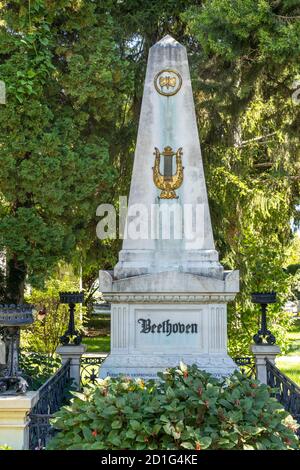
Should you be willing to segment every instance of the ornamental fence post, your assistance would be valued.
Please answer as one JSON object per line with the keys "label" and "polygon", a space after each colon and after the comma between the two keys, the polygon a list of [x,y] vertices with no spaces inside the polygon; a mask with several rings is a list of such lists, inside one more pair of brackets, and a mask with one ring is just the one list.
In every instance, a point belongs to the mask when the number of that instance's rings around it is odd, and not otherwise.
{"label": "ornamental fence post", "polygon": [[59,346],[56,351],[61,357],[62,363],[63,366],[69,359],[71,360],[70,369],[70,378],[73,379],[72,386],[75,386],[78,391],[80,390],[81,386],[80,384],[81,382],[80,376],[81,360],[82,355],[86,352],[86,345],[82,344],[78,345],[72,345]]}
{"label": "ornamental fence post", "polygon": [[251,350],[255,358],[256,372],[256,377],[262,384],[267,384],[267,370],[266,359],[268,359],[271,363],[275,365],[275,360],[276,356],[282,352],[278,346],[274,345],[262,344],[261,345],[255,344],[251,345]]}

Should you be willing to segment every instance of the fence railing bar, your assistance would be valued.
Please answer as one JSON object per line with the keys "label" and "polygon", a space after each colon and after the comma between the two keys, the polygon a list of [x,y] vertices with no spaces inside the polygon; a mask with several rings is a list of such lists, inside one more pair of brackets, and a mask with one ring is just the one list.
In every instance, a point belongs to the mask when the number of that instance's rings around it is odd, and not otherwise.
{"label": "fence railing bar", "polygon": [[71,358],[66,363],[59,368],[56,373],[45,382],[39,389],[39,397],[37,402],[29,414],[30,421],[29,426],[29,447],[31,450],[44,449],[50,438],[54,435],[55,431],[53,427],[51,426],[50,421],[56,411],[58,411],[65,401],[66,393],[70,387],[71,382],[70,377],[70,370]]}
{"label": "fence railing bar", "polygon": [[[288,377],[282,372],[272,363],[266,358],[267,378],[267,383],[271,388],[275,389],[274,396],[293,417],[300,425],[300,388],[293,380]],[[297,432],[300,437],[300,427]]]}

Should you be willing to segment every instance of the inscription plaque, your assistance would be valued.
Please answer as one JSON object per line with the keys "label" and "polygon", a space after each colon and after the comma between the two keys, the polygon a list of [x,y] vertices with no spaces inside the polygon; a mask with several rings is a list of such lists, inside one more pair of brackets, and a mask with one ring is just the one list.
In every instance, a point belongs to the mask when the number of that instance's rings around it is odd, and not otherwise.
{"label": "inscription plaque", "polygon": [[167,336],[178,333],[180,334],[187,333],[185,334],[193,333],[198,333],[198,325],[195,323],[189,324],[180,323],[182,322],[171,323],[169,319],[157,324],[151,322],[151,319],[143,319],[141,318],[137,320],[141,325],[140,333],[146,333],[144,334],[153,333],[161,333]]}

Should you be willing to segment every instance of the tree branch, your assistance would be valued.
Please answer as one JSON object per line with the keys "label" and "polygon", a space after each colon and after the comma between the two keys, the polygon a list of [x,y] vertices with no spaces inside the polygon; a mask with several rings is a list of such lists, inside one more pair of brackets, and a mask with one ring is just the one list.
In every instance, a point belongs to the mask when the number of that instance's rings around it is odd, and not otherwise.
{"label": "tree branch", "polygon": [[[252,143],[255,142],[261,141],[261,140],[271,136],[276,135],[276,132],[274,132],[261,136],[257,137],[243,141],[242,141],[238,147],[242,147]],[[271,141],[272,140],[266,140],[264,141],[259,143],[267,143]]]}

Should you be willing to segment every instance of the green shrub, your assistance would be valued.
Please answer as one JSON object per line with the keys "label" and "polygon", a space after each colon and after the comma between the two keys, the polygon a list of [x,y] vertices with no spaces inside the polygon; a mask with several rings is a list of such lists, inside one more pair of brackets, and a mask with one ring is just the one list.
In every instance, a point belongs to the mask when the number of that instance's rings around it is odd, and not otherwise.
{"label": "green shrub", "polygon": [[[60,338],[67,329],[69,318],[69,309],[67,304],[60,304],[59,291],[73,291],[77,290],[77,284],[71,277],[66,275],[56,279],[52,278],[47,281],[44,290],[32,289],[31,294],[26,299],[27,302],[33,304],[37,312],[45,310],[46,314],[41,316],[37,313],[34,323],[21,332],[21,346],[23,350],[51,355],[54,355],[56,350],[60,343]],[[75,312],[76,328],[80,330],[82,326],[79,317],[79,312],[80,308],[78,304]]]}
{"label": "green shrub", "polygon": [[63,408],[56,414],[53,423],[60,431],[49,444],[49,449],[164,449],[259,449],[296,449],[299,444],[294,432],[297,428],[295,421],[287,414],[276,400],[270,397],[268,387],[248,378],[237,372],[227,379],[217,379],[193,366],[182,365],[177,369],[170,369],[165,373],[160,375],[161,381],[152,381],[133,380],[126,378],[100,380],[99,384],[86,390],[84,394],[76,394],[70,405]]}
{"label": "green shrub", "polygon": [[93,316],[92,317],[88,319],[84,325],[85,328],[91,328],[100,330],[101,329],[107,329],[109,332],[110,326],[110,316],[103,316],[99,317]]}
{"label": "green shrub", "polygon": [[24,373],[24,377],[28,382],[30,390],[36,390],[52,376],[57,370],[61,365],[61,361],[60,357],[47,355],[46,354],[31,352],[33,353],[25,353],[23,352],[20,356],[20,368]]}

